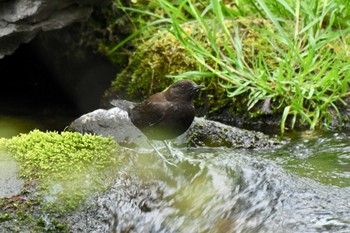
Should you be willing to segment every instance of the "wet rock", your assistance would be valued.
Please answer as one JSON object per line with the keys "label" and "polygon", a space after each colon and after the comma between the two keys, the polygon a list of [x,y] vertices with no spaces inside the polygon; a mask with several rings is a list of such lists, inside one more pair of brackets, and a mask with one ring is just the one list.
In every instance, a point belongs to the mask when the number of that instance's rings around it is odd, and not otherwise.
{"label": "wet rock", "polygon": [[18,194],[21,192],[24,181],[18,178],[17,174],[19,167],[18,163],[11,158],[10,156],[5,153],[0,151],[0,198],[13,196]]}
{"label": "wet rock", "polygon": [[79,132],[83,134],[88,133],[100,135],[107,137],[112,136],[120,145],[130,147],[135,147],[136,145],[140,145],[147,144],[147,138],[143,135],[141,131],[133,125],[128,116],[127,112],[117,107],[108,110],[100,109],[94,111],[81,116],[70,124],[67,130]]}
{"label": "wet rock", "polygon": [[[253,148],[266,148],[271,147],[278,142],[277,140],[259,132],[244,130],[213,121],[202,118],[196,118],[187,132],[175,139],[175,145],[182,147],[183,146],[200,147],[204,146],[211,147]],[[75,131],[82,133],[90,133],[105,136],[112,136],[120,145],[129,147],[142,146],[147,146],[147,139],[138,128],[133,125],[128,116],[127,112],[117,107],[106,110],[100,109],[84,115],[72,122],[68,129],[68,130]]]}
{"label": "wet rock", "polygon": [[176,139],[176,143],[179,145],[185,145],[195,147],[205,146],[210,147],[218,147],[241,148],[268,148],[272,146],[277,143],[277,140],[266,135],[260,132],[245,130],[227,125],[214,121],[203,119],[205,118],[195,118],[194,122],[187,132]]}

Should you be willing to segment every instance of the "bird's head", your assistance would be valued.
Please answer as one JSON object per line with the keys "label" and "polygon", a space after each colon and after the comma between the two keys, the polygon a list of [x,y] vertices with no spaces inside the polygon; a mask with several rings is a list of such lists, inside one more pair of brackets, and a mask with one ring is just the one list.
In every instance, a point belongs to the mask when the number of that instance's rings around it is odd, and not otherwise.
{"label": "bird's head", "polygon": [[196,85],[193,81],[189,80],[181,80],[177,82],[173,84],[172,84],[166,92],[167,99],[168,99],[172,101],[176,100],[181,101],[192,101],[193,97],[196,92],[204,87],[203,85]]}

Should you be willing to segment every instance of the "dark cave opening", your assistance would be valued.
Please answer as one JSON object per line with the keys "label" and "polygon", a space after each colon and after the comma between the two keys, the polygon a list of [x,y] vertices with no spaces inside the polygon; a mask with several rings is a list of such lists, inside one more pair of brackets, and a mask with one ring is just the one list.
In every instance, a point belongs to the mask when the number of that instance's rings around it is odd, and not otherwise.
{"label": "dark cave opening", "polygon": [[76,117],[80,114],[79,110],[74,102],[54,79],[53,75],[37,55],[31,44],[22,44],[12,55],[6,56],[0,60],[0,75],[1,79],[0,92],[0,116],[7,119],[17,118],[28,120],[32,122],[38,122],[30,125],[33,127],[44,130],[62,130]]}
{"label": "dark cave opening", "polygon": [[56,83],[52,73],[36,55],[36,53],[29,44],[22,44],[12,55],[6,56],[0,60],[0,73],[1,77],[0,94],[0,109],[2,114],[26,114],[26,111],[32,111],[51,106],[55,106],[74,110],[76,107],[73,101],[68,97],[63,89]]}
{"label": "dark cave opening", "polygon": [[43,130],[54,130],[61,131],[75,119],[81,115],[99,108],[100,99],[105,89],[107,89],[111,81],[115,76],[117,69],[105,57],[86,48],[79,46],[74,31],[77,27],[73,26],[59,30],[43,33],[29,43],[23,44],[12,54],[0,59],[0,75],[1,79],[0,90],[0,131],[4,128],[1,123],[1,118],[19,118],[35,122],[34,127]]}

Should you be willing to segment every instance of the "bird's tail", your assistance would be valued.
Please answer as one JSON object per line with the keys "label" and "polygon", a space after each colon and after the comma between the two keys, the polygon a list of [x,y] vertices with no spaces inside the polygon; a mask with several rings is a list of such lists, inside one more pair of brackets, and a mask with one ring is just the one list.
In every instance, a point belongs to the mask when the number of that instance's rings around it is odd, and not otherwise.
{"label": "bird's tail", "polygon": [[128,112],[129,113],[131,109],[135,106],[135,103],[130,101],[119,99],[114,99],[109,102],[112,104],[112,105],[121,109]]}

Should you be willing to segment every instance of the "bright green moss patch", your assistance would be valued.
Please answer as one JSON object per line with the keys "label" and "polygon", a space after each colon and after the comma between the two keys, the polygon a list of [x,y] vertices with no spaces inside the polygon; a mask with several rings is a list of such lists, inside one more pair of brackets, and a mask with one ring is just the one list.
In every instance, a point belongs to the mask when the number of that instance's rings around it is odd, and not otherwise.
{"label": "bright green moss patch", "polygon": [[10,152],[20,165],[20,176],[25,179],[38,181],[39,194],[46,206],[55,207],[54,211],[74,209],[86,199],[91,193],[100,191],[109,186],[110,178],[117,173],[118,158],[116,156],[118,146],[113,139],[89,134],[83,135],[78,133],[66,132],[59,133],[55,132],[42,132],[38,130],[34,130],[28,134],[23,134],[8,140],[2,143],[6,150]]}
{"label": "bright green moss patch", "polygon": [[118,147],[112,138],[104,138],[100,136],[88,135],[90,134],[83,135],[79,133],[65,132],[60,133],[54,132],[42,132],[38,130],[34,130],[28,134],[23,134],[13,138],[7,143],[7,149],[13,153],[15,159],[21,163],[21,175],[26,178],[30,178],[61,177],[65,177],[67,173],[83,172],[92,165],[97,169],[103,168],[112,164],[116,164],[117,159],[114,155]]}
{"label": "bright green moss patch", "polygon": [[7,144],[8,140],[4,138],[0,138],[0,150],[4,148],[5,148],[5,147]]}
{"label": "bright green moss patch", "polygon": [[20,195],[0,199],[0,228],[12,232],[68,232],[67,224],[64,220],[68,213],[87,203],[87,199],[92,197],[110,186],[118,173],[119,158],[117,154],[119,147],[112,138],[106,138],[94,135],[69,132],[42,132],[37,129],[27,134],[23,134],[9,139],[0,138],[0,149],[10,154],[20,164],[20,177],[25,179],[25,184]]}

